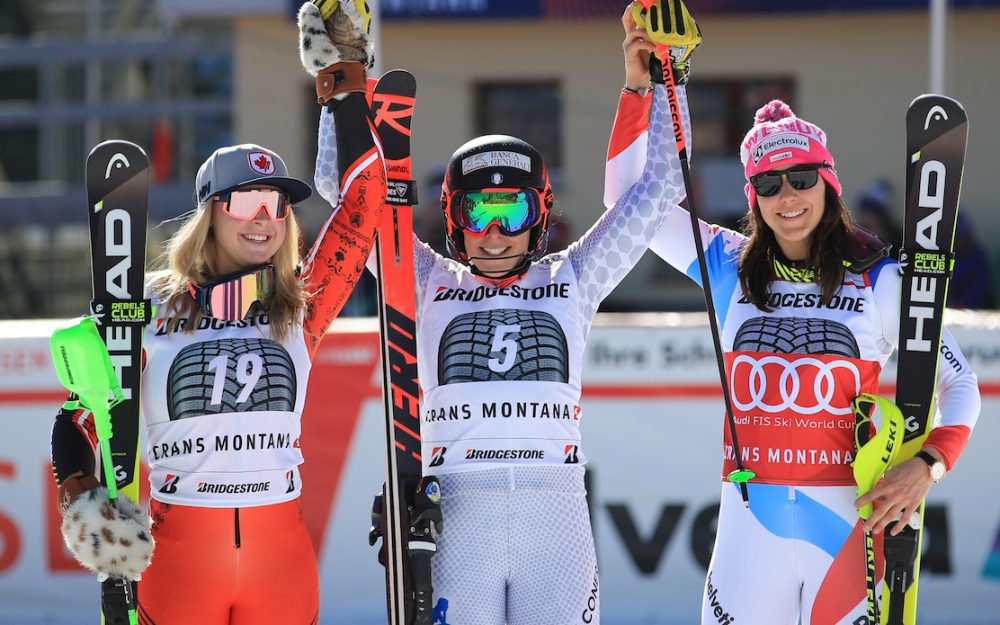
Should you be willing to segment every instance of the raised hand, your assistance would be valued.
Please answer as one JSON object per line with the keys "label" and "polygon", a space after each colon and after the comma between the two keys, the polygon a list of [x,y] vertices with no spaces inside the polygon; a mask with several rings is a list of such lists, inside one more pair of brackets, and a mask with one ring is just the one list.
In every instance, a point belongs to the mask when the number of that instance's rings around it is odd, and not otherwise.
{"label": "raised hand", "polygon": [[622,16],[622,22],[626,35],[622,45],[625,59],[625,88],[632,90],[648,89],[651,83],[650,72],[650,57],[656,50],[656,44],[649,39],[645,29],[637,26],[632,13],[632,4],[624,12]]}
{"label": "raised hand", "polygon": [[646,38],[656,44],[657,53],[649,59],[653,82],[662,82],[660,61],[669,53],[674,71],[675,84],[684,85],[690,76],[689,60],[694,51],[702,42],[701,31],[682,0],[670,0],[664,4],[659,0],[637,0],[631,4],[630,11],[635,25],[646,31]]}
{"label": "raised hand", "polygon": [[357,91],[364,92],[366,88],[366,69],[374,64],[374,47],[369,35],[371,16],[365,0],[317,0],[302,4],[299,13],[299,44],[300,58],[306,71],[316,78],[317,94],[320,103],[325,104],[332,99],[341,99],[344,94]]}

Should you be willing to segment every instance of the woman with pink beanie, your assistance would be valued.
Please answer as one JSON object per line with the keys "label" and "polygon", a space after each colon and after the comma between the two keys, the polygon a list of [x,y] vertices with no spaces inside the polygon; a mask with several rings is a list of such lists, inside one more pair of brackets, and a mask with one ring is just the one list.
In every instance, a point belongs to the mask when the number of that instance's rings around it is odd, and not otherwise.
{"label": "woman with pink beanie", "polygon": [[[955,356],[939,366],[937,385],[938,422],[917,456],[887,471],[883,482],[857,503],[851,464],[854,455],[852,402],[859,394],[878,392],[878,376],[899,342],[900,273],[885,244],[852,222],[825,133],[816,125],[795,116],[788,104],[776,99],[760,108],[740,147],[748,206],[743,233],[700,222],[700,229],[724,352],[741,459],[757,476],[749,482],[749,504],[745,506],[738,485],[723,481],[715,547],[702,599],[702,625],[830,625],[868,622],[863,529],[873,531],[880,577],[883,530],[897,534],[936,481],[957,462],[978,417],[981,405],[976,377],[946,329],[941,344]],[[613,198],[639,171],[627,156],[641,153],[648,134],[641,110],[620,109],[611,145],[630,146],[609,156],[606,199]],[[702,284],[688,213],[679,206],[671,208],[650,249],[698,284]],[[723,477],[737,467],[728,427],[722,445]],[[876,510],[863,528],[855,505],[875,500]]]}

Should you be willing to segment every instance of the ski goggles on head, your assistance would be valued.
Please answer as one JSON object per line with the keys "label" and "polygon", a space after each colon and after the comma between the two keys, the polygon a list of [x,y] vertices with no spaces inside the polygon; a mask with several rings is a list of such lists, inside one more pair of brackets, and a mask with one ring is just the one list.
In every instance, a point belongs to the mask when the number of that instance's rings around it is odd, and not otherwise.
{"label": "ski goggles on head", "polygon": [[255,302],[260,302],[262,307],[267,308],[273,295],[275,286],[275,268],[271,263],[251,270],[223,276],[202,286],[189,285],[189,290],[203,314],[220,320],[233,321],[243,320]]}
{"label": "ski goggles on head", "polygon": [[280,221],[286,218],[290,209],[290,202],[286,193],[273,189],[265,189],[247,190],[236,189],[231,191],[214,196],[215,200],[221,204],[224,211],[231,216],[237,219],[247,221],[253,220],[261,210],[265,210],[270,220],[275,221]]}
{"label": "ski goggles on head", "polygon": [[830,168],[826,163],[821,164],[811,164],[795,166],[786,170],[765,172],[751,176],[750,181],[758,197],[771,197],[778,194],[783,184],[782,178],[786,178],[793,189],[801,191],[814,187],[818,181],[820,169]]}
{"label": "ski goggles on head", "polygon": [[524,232],[539,223],[542,215],[542,200],[538,190],[531,188],[489,188],[470,192],[454,192],[449,201],[448,211],[450,222],[474,236],[483,236],[492,225],[496,224],[504,235],[513,236]]}

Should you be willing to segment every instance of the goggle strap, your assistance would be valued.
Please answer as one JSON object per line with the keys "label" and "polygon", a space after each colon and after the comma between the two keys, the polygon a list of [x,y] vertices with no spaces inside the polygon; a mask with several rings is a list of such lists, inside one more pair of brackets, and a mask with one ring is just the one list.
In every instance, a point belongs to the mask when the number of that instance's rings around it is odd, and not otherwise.
{"label": "goggle strap", "polygon": [[274,281],[274,266],[269,264],[252,271],[218,278],[201,287],[189,283],[188,288],[203,313],[214,318],[231,321],[244,319],[255,302],[268,303],[262,300],[269,299]]}

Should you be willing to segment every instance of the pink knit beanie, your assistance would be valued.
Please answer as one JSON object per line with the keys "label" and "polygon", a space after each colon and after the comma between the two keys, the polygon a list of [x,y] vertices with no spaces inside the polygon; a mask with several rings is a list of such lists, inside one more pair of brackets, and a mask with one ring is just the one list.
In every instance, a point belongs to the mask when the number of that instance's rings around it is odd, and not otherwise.
{"label": "pink knit beanie", "polygon": [[745,194],[752,209],[754,201],[754,190],[749,181],[751,176],[776,169],[786,169],[796,165],[825,163],[830,167],[818,170],[825,180],[835,191],[839,197],[843,192],[836,173],[834,160],[826,146],[826,133],[816,125],[796,117],[789,106],[781,100],[773,100],[756,111],[754,125],[746,135],[741,145],[740,156],[746,179]]}

